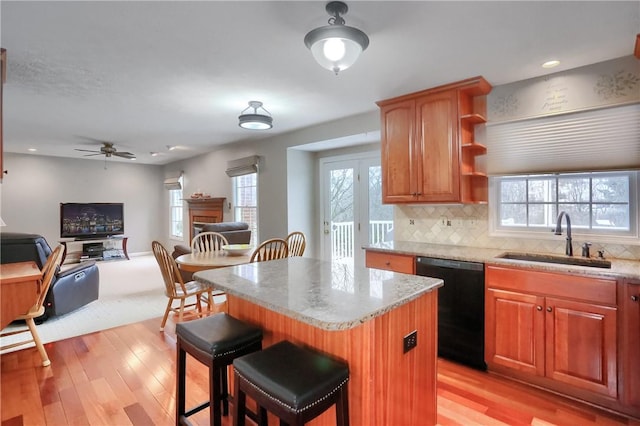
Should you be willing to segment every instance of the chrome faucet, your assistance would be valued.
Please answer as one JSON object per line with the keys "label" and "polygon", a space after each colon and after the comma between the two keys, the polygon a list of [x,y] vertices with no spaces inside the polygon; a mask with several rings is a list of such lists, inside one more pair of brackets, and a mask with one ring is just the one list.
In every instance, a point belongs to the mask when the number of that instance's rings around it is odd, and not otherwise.
{"label": "chrome faucet", "polygon": [[563,216],[566,217],[567,228],[566,247],[565,254],[568,256],[573,256],[571,224],[570,216],[565,211],[561,211],[557,218],[557,222],[555,230],[555,235],[562,235],[562,220]]}

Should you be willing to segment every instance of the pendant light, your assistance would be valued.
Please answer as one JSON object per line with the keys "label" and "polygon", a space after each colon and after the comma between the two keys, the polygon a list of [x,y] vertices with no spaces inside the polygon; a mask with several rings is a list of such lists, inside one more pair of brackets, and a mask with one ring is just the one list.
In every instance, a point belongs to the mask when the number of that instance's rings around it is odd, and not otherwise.
{"label": "pendant light", "polygon": [[304,39],[305,45],[310,49],[312,54],[318,63],[323,67],[334,72],[336,75],[341,71],[348,68],[355,63],[359,56],[369,45],[369,39],[367,35],[359,29],[345,25],[345,20],[340,16],[347,13],[348,7],[345,3],[338,1],[331,1],[326,6],[327,13],[332,16],[328,21],[329,25],[317,28],[309,32]]}
{"label": "pendant light", "polygon": [[239,120],[239,126],[246,129],[255,130],[264,130],[271,129],[273,120],[270,113],[263,107],[263,103],[258,101],[250,101],[247,108],[240,113]]}

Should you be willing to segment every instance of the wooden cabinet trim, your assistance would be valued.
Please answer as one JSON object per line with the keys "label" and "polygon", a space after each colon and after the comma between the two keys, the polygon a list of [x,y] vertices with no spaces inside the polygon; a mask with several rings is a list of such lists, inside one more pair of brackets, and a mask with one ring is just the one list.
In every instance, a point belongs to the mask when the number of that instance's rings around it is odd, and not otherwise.
{"label": "wooden cabinet trim", "polygon": [[487,265],[485,274],[487,283],[491,283],[491,287],[507,289],[546,296],[551,296],[612,306],[616,306],[616,280],[598,277],[584,276],[537,271],[491,265]]}

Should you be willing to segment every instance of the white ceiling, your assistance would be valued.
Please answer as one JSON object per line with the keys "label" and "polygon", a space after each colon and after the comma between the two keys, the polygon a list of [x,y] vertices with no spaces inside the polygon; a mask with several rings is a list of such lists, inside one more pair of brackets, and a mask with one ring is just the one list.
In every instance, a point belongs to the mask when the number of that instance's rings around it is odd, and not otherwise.
{"label": "white ceiling", "polygon": [[[326,2],[306,1],[100,1],[1,1],[1,45],[8,50],[8,73],[4,91],[4,151],[25,153],[29,147],[38,148],[37,154],[82,158],[83,153],[74,149],[98,149],[101,141],[113,142],[118,150],[135,152],[140,163],[162,164],[208,151],[217,145],[267,137],[311,125],[374,110],[379,100],[482,74],[494,86],[633,54],[636,34],[640,32],[640,3],[636,1],[441,2],[429,1],[350,1],[345,23],[365,31],[371,44],[354,66],[337,76],[317,65],[302,40],[309,30],[327,24]],[[274,129],[262,132],[239,129],[236,118],[250,100],[261,100],[274,117]],[[560,66],[551,70],[542,69],[539,64],[553,57],[563,61]],[[168,144],[179,148],[168,152]],[[149,152],[163,153],[154,158]]]}

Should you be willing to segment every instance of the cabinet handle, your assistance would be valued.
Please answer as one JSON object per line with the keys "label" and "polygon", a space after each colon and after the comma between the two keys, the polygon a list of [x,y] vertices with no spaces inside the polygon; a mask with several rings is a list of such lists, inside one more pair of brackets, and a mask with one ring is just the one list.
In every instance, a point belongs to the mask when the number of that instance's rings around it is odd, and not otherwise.
{"label": "cabinet handle", "polygon": [[392,262],[389,261],[385,262],[386,267],[387,266],[390,266],[392,264],[390,263]]}
{"label": "cabinet handle", "polygon": [[535,308],[539,311],[542,311],[543,307],[542,309],[542,306],[539,305]]}
{"label": "cabinet handle", "polygon": [[632,294],[631,299],[633,302],[637,302],[639,299],[640,298],[636,295],[633,295]]}
{"label": "cabinet handle", "polygon": [[547,312],[552,312],[552,307],[548,306],[550,307],[547,307]]}

